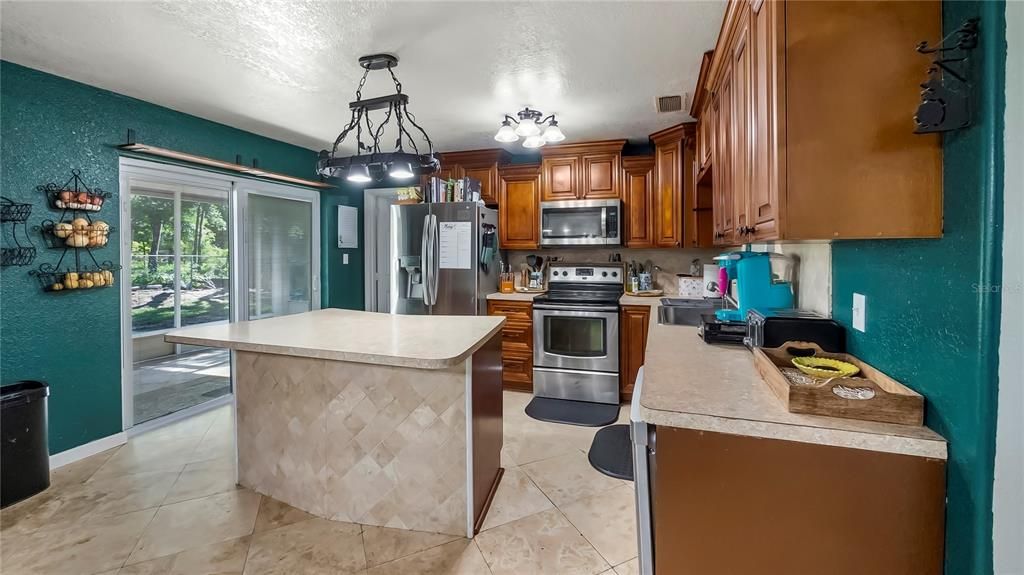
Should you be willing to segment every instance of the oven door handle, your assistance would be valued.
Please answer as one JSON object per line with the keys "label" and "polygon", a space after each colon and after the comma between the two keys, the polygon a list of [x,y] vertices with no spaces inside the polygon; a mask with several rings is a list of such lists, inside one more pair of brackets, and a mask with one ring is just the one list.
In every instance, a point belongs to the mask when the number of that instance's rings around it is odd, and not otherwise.
{"label": "oven door handle", "polygon": [[565,306],[561,306],[554,304],[547,304],[533,303],[533,309],[538,310],[563,311],[589,312],[612,313],[617,313],[621,309],[617,306],[599,306],[593,307]]}

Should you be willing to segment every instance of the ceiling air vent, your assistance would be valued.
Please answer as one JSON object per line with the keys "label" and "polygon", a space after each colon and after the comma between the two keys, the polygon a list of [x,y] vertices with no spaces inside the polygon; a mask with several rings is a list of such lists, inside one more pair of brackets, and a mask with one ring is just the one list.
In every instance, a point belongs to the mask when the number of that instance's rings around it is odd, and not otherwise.
{"label": "ceiling air vent", "polygon": [[657,109],[659,113],[676,112],[683,110],[683,98],[677,94],[672,96],[662,96],[657,98]]}

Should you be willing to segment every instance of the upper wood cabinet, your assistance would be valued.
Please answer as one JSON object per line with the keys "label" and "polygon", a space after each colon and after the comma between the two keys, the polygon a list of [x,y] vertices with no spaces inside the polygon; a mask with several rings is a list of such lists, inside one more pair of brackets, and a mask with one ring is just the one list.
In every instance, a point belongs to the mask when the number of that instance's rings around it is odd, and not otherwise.
{"label": "upper wood cabinet", "polygon": [[626,140],[611,140],[598,142],[541,147],[542,162],[541,167],[542,174],[541,195],[542,201],[552,201],[582,199],[612,199],[621,198],[620,179],[621,152]]}
{"label": "upper wood cabinet", "polygon": [[434,176],[444,179],[456,179],[467,177],[479,180],[481,184],[481,197],[487,205],[498,205],[499,168],[509,162],[510,154],[502,149],[485,149],[469,151],[449,152],[438,154],[441,165],[440,169],[429,176]]}
{"label": "upper wood cabinet", "polygon": [[579,183],[579,158],[575,156],[544,157],[541,164],[542,176],[542,201],[574,200],[578,198],[580,188]]}
{"label": "upper wood cabinet", "polygon": [[623,241],[626,248],[654,248],[652,207],[654,202],[653,193],[654,167],[655,161],[654,156],[624,156],[622,160],[622,174],[623,204],[625,213]]}
{"label": "upper wood cabinet", "polygon": [[[654,188],[652,207],[653,219],[653,242],[656,247],[683,247],[685,222],[692,217],[693,206],[688,203],[688,195],[684,189],[692,179],[685,176],[691,174],[695,132],[695,123],[687,123],[674,126],[651,135],[650,138],[655,145]],[[691,165],[686,167],[688,157]]]}
{"label": "upper wood cabinet", "polygon": [[913,2],[811,2],[776,0],[730,0],[708,72],[694,93],[710,102],[698,109],[700,124],[710,126],[715,242],[722,246],[770,240],[810,240],[937,237],[942,235],[942,138],[936,134],[915,134],[912,118],[920,99],[920,84],[928,64],[911,48],[922,39],[941,37],[941,3],[936,0]]}
{"label": "upper wood cabinet", "polygon": [[747,208],[749,202],[753,145],[751,141],[752,127],[751,118],[751,100],[749,11],[743,9],[739,15],[729,52],[732,62],[732,68],[730,130],[732,134],[730,141],[730,155],[732,160],[731,199],[733,214],[732,219],[734,230],[746,230],[748,225]]}
{"label": "upper wood cabinet", "polygon": [[700,89],[695,93],[691,104],[690,115],[701,120],[697,124],[696,147],[696,155],[697,163],[696,167],[698,171],[705,169],[710,164],[714,142],[714,120],[709,116],[711,102],[708,78],[714,51],[710,50],[703,54],[697,85]]}
{"label": "upper wood cabinet", "polygon": [[780,173],[777,163],[780,151],[778,127],[779,111],[775,86],[778,79],[776,75],[781,49],[777,41],[783,36],[776,31],[780,25],[780,3],[760,0],[751,3],[749,32],[751,56],[751,104],[752,162],[746,214],[753,233],[747,234],[751,240],[761,240],[777,236],[778,230],[776,226],[780,179]]}
{"label": "upper wood cabinet", "polygon": [[539,245],[539,211],[541,180],[540,166],[534,165],[514,165],[503,167],[499,173],[499,190],[498,194],[499,214],[499,247],[503,249],[536,249]]}

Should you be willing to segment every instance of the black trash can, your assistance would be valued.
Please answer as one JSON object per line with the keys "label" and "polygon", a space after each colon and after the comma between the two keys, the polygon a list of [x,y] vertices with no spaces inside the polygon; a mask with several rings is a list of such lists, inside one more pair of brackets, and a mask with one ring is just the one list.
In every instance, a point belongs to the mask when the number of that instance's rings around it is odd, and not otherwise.
{"label": "black trash can", "polygon": [[49,459],[47,437],[47,397],[49,393],[47,384],[36,381],[21,381],[0,387],[0,434],[2,441],[0,445],[0,500],[0,507],[5,507],[41,492],[49,486]]}

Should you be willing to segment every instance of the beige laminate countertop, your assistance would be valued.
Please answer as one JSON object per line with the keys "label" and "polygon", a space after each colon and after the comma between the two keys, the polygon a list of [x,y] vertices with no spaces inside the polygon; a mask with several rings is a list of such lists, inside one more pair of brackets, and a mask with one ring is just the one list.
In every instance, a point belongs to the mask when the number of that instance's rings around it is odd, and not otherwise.
{"label": "beige laminate countertop", "polygon": [[180,329],[167,333],[164,339],[169,342],[293,356],[424,369],[442,369],[462,363],[501,329],[505,319],[500,316],[430,316],[402,315],[335,309],[324,309],[304,313],[252,321]]}
{"label": "beige laminate countertop", "polygon": [[508,293],[495,292],[487,295],[486,300],[509,301],[531,302],[540,293],[520,293],[522,292]]}
{"label": "beige laminate countertop", "polygon": [[943,459],[948,456],[945,439],[928,428],[790,413],[762,380],[754,365],[752,355],[744,346],[708,345],[699,338],[695,327],[661,325],[652,317],[649,329],[640,402],[640,415],[643,420],[656,425],[817,444]]}

